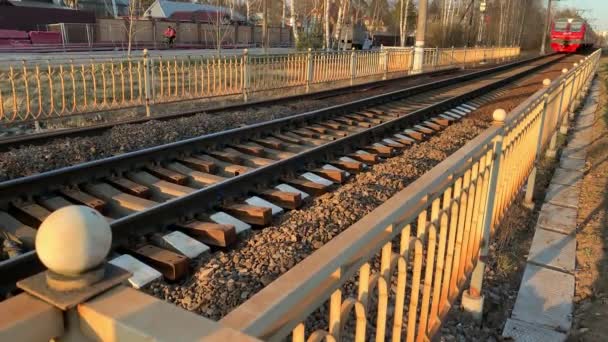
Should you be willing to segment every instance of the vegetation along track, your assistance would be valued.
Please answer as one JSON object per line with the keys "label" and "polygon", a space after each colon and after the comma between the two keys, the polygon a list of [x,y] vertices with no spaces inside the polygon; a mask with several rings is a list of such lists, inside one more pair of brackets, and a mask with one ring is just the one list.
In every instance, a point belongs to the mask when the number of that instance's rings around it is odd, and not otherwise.
{"label": "vegetation along track", "polygon": [[437,82],[433,82],[320,110],[151,148],[0,183],[0,223],[9,237],[24,249],[22,254],[15,248],[10,258],[0,262],[0,287],[10,289],[18,280],[43,268],[32,249],[37,226],[54,210],[74,203],[88,205],[101,211],[111,222],[115,251],[132,255],[157,268],[170,280],[178,279],[188,271],[188,259],[167,249],[162,236],[166,231],[180,231],[212,246],[225,247],[234,242],[239,234],[253,226],[262,227],[271,223],[273,216],[285,210],[299,207],[306,198],[326,192],[335,184],[343,183],[349,173],[360,172],[369,164],[377,163],[468,114],[501,87],[564,57],[550,56],[510,64]]}

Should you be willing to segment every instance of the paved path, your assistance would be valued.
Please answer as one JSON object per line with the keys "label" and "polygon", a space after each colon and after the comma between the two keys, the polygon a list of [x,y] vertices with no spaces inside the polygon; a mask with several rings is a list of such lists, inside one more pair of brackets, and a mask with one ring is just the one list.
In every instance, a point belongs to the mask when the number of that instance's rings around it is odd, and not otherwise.
{"label": "paved path", "polygon": [[521,284],[511,318],[507,321],[503,333],[503,337],[511,337],[516,341],[552,342],[565,340],[572,324],[573,299],[575,286],[575,276],[577,211],[580,191],[585,166],[586,150],[591,143],[593,124],[598,103],[599,85],[596,79],[592,87],[591,91],[577,117],[574,130],[570,132],[567,145],[562,152],[559,166],[555,171],[539,215],[531,248]]}
{"label": "paved path", "polygon": [[[126,58],[126,53],[123,49],[119,51],[111,51],[57,52],[46,53],[32,52],[0,53],[0,63],[20,63],[24,60],[28,62],[51,61],[65,61],[70,59],[79,60],[83,59],[88,60],[92,58],[105,60],[113,58]],[[167,50],[149,50],[151,56],[217,56],[217,50],[213,49],[171,49]],[[294,48],[271,48],[267,50],[269,54],[285,54],[296,51]],[[243,53],[243,49],[222,49],[222,56],[239,55]],[[263,48],[248,48],[249,54],[264,54]],[[137,57],[142,56],[142,50],[133,50],[132,56]]]}

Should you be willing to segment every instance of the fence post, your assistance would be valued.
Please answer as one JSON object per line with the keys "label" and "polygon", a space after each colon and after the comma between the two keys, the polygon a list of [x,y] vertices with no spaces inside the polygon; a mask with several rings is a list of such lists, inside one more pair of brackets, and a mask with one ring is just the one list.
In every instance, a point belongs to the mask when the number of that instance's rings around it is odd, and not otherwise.
{"label": "fence post", "polygon": [[439,54],[440,52],[439,47],[436,47],[435,50],[435,54],[433,64],[434,68],[436,68],[439,64]]}
{"label": "fence post", "polygon": [[147,49],[143,49],[144,76],[145,101],[146,116],[149,117],[150,115],[150,101],[151,103],[150,85],[151,73],[150,62]]}
{"label": "fence post", "polygon": [[389,55],[390,51],[385,49],[384,48],[381,44],[381,50],[384,66],[383,71],[383,75],[382,79],[385,80],[386,80],[388,76],[389,64]]}
{"label": "fence post", "polygon": [[[237,47],[239,43],[239,37],[238,33],[239,29],[239,25],[238,22],[235,22],[233,26],[234,26],[234,37],[233,37],[235,46],[236,45]],[[197,21],[198,39],[199,45],[201,42],[201,32],[200,27],[201,29],[201,25],[200,21]]]}
{"label": "fence post", "polygon": [[[530,174],[528,178],[524,200],[524,206],[530,209],[534,209],[533,194],[534,196],[535,181],[537,173],[537,166],[536,164],[540,161],[542,153],[542,141],[543,137],[544,125],[546,120],[548,105],[548,101],[549,97],[548,93],[545,92],[543,102],[543,110],[542,112],[539,126],[537,143],[535,155],[535,163]],[[543,79],[543,86],[545,89],[548,88],[551,83],[550,79]],[[559,112],[556,114],[559,115]]]}
{"label": "fence post", "polygon": [[90,50],[92,46],[91,32],[90,28],[90,24],[85,24],[85,25],[87,40],[88,46]]}
{"label": "fence post", "polygon": [[583,96],[584,96],[583,91],[584,74],[583,69],[581,64],[575,62],[577,69],[576,73],[578,81],[577,86],[577,91],[574,100],[575,105],[573,109],[573,111],[580,106]]}
{"label": "fence post", "polygon": [[156,24],[156,20],[155,19],[151,19],[152,30],[153,42],[154,49],[157,49],[157,34],[156,30],[157,30]]}
{"label": "fence post", "polygon": [[450,64],[455,64],[454,57],[455,50],[453,45],[451,48],[451,57]]}
{"label": "fence post", "polygon": [[353,47],[351,51],[351,66],[350,85],[352,86],[356,77],[356,67],[357,57],[355,52],[355,48]]}
{"label": "fence post", "polygon": [[[557,130],[552,134],[551,139],[546,153],[546,157],[550,158],[554,158],[556,157],[556,153],[557,137],[558,132]],[[558,121],[562,110],[563,100],[565,89],[565,82],[564,84],[564,88],[562,89],[562,93],[560,97],[560,101],[557,114],[558,116]],[[567,126],[568,118],[568,112],[566,112],[563,119]],[[562,69],[562,74],[566,74],[568,71],[566,68]],[[571,95],[573,90],[572,88],[571,93]],[[560,129],[561,131],[561,126]]]}
{"label": "fence post", "polygon": [[[562,118],[562,122],[560,128],[560,133],[564,134],[564,135],[568,133],[569,118],[569,114],[567,110],[565,114]],[[566,85],[566,80],[563,81],[563,86],[562,93],[560,97],[560,101],[559,105],[558,116],[562,115],[563,107],[563,101]],[[565,75],[568,71],[569,70],[565,68],[561,70],[563,75],[564,74]]]}
{"label": "fence post", "polygon": [[314,74],[313,62],[312,53],[312,49],[308,47],[307,56],[307,60],[306,89],[307,94],[310,90],[310,86],[313,80]]}
{"label": "fence post", "polygon": [[[482,318],[483,312],[484,297],[482,291],[483,279],[486,259],[489,253],[489,247],[495,201],[498,187],[498,180],[504,135],[504,131],[502,131],[493,139],[493,149],[492,153],[493,159],[487,191],[485,195],[485,202],[482,225],[479,256],[471,277],[469,289],[464,291],[462,295],[462,306],[464,311],[469,313],[476,320],[480,322]],[[503,126],[506,115],[506,111],[502,109],[496,109],[493,114],[493,125],[499,126]]]}
{"label": "fence post", "polygon": [[[556,156],[557,150],[556,152],[557,139],[558,131],[556,130],[552,135],[550,141],[549,146],[546,152],[546,157],[549,158],[555,158]],[[564,120],[567,120],[568,116],[566,112],[565,118],[567,118]],[[561,102],[562,100],[560,98],[560,109],[561,107]],[[563,97],[563,92],[562,94],[562,99]]]}
{"label": "fence post", "polygon": [[568,114],[571,120],[574,118],[574,112],[576,108],[575,99],[576,83],[578,76],[576,69],[578,65],[577,63],[574,63],[573,68],[574,70],[573,75],[572,86],[571,91],[569,95],[569,103]]}
{"label": "fence post", "polygon": [[415,54],[415,50],[413,47],[410,52],[410,59],[409,74],[414,73]]}
{"label": "fence post", "polygon": [[62,40],[62,46],[65,52],[66,45],[66,42],[68,38],[67,35],[67,33],[65,29],[65,23],[60,23],[61,32]]}
{"label": "fence post", "polygon": [[250,69],[249,64],[248,49],[244,49],[243,52],[242,59],[241,64],[242,62],[242,67],[243,73],[242,78],[243,84],[242,89],[243,97],[243,101],[246,102],[248,101],[248,95],[250,84]]}

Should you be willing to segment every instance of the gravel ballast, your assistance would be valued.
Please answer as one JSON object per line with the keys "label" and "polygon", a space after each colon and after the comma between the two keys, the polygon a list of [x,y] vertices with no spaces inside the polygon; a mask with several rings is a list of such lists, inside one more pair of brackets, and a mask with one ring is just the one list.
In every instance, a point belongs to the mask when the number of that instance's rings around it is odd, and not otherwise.
{"label": "gravel ballast", "polygon": [[[332,192],[316,198],[302,209],[290,211],[278,218],[271,227],[254,231],[230,248],[218,251],[193,261],[196,265],[194,273],[181,283],[157,282],[144,291],[212,319],[219,319],[313,252],[454,152],[489,126],[493,110],[499,107],[510,110],[541,87],[543,78],[555,79],[564,67],[571,67],[572,61],[567,60],[514,85],[503,97],[479,109],[466,118],[432,137],[405,150],[402,154],[372,167],[367,171],[353,176],[349,181]],[[44,146],[23,148],[0,155],[0,180],[13,178],[92,160],[242,125],[292,115],[294,110],[291,106],[275,106],[268,109],[218,115],[201,114],[187,118],[129,126],[118,126],[102,136],[61,141]],[[323,107],[332,104],[322,100]]]}
{"label": "gravel ballast", "polygon": [[290,211],[280,217],[275,224],[262,230],[257,230],[228,250],[218,252],[198,260],[198,269],[186,281],[176,284],[162,282],[151,285],[146,292],[212,319],[219,319],[320,247],[450,155],[489,126],[493,110],[499,107],[510,110],[541,87],[542,79],[556,77],[565,64],[557,63],[549,69],[517,84],[500,99],[484,106],[468,117],[427,140],[406,149],[403,154],[371,167],[368,171],[355,175],[346,183],[332,192],[314,199],[311,204],[302,209]]}
{"label": "gravel ballast", "polygon": [[118,125],[98,136],[73,138],[59,138],[42,146],[26,146],[6,152],[0,153],[0,181],[17,178],[116,155],[230,129],[285,117],[352,101],[433,81],[454,77],[455,74],[436,76],[425,76],[413,79],[408,78],[376,88],[371,88],[363,92],[350,93],[317,100],[313,99],[302,100],[287,104],[258,107],[253,106],[247,110],[218,112],[210,114],[204,112],[191,116],[162,121],[154,120],[139,124]]}
{"label": "gravel ballast", "polygon": [[[457,74],[451,74],[400,79],[377,88],[372,87],[362,92],[349,93],[326,98],[301,100],[292,103],[265,107],[252,107],[246,110],[218,112],[210,114],[204,112],[191,116],[162,121],[154,120],[139,124],[118,125],[98,136],[71,138],[59,138],[42,146],[26,146],[6,152],[0,152],[0,181],[18,178],[94,160],[101,159],[125,153],[243,126],[285,117],[344,103],[409,87],[453,77]],[[467,70],[459,74],[470,72]]]}
{"label": "gravel ballast", "polygon": [[219,319],[266,285],[378,206],[400,190],[444,159],[488,126],[488,121],[466,119],[447,128],[442,133],[408,149],[403,154],[372,167],[368,171],[353,176],[351,180],[334,191],[314,199],[310,205],[300,210],[293,210],[280,217],[274,225],[256,231],[229,250],[215,253],[201,261],[200,267],[190,279],[180,284],[158,283],[147,289],[150,293],[212,319]]}

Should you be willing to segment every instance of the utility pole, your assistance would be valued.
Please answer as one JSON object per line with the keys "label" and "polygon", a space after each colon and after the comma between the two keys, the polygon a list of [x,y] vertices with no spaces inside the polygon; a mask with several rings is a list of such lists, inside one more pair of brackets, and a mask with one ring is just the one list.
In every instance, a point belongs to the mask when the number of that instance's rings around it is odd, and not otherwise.
{"label": "utility pole", "polygon": [[547,33],[548,32],[551,18],[551,12],[552,0],[548,0],[547,13],[545,25],[543,32],[541,45],[540,52],[541,55],[545,55],[546,51],[546,47]]}
{"label": "utility pole", "polygon": [[427,14],[428,0],[420,0],[419,3],[418,16],[416,32],[416,40],[415,44],[414,53],[413,73],[418,73],[422,72],[423,61],[424,57],[424,50],[425,40],[426,26]]}
{"label": "utility pole", "polygon": [[263,26],[262,31],[263,49],[264,53],[268,53],[268,4],[268,0],[263,0]]}

